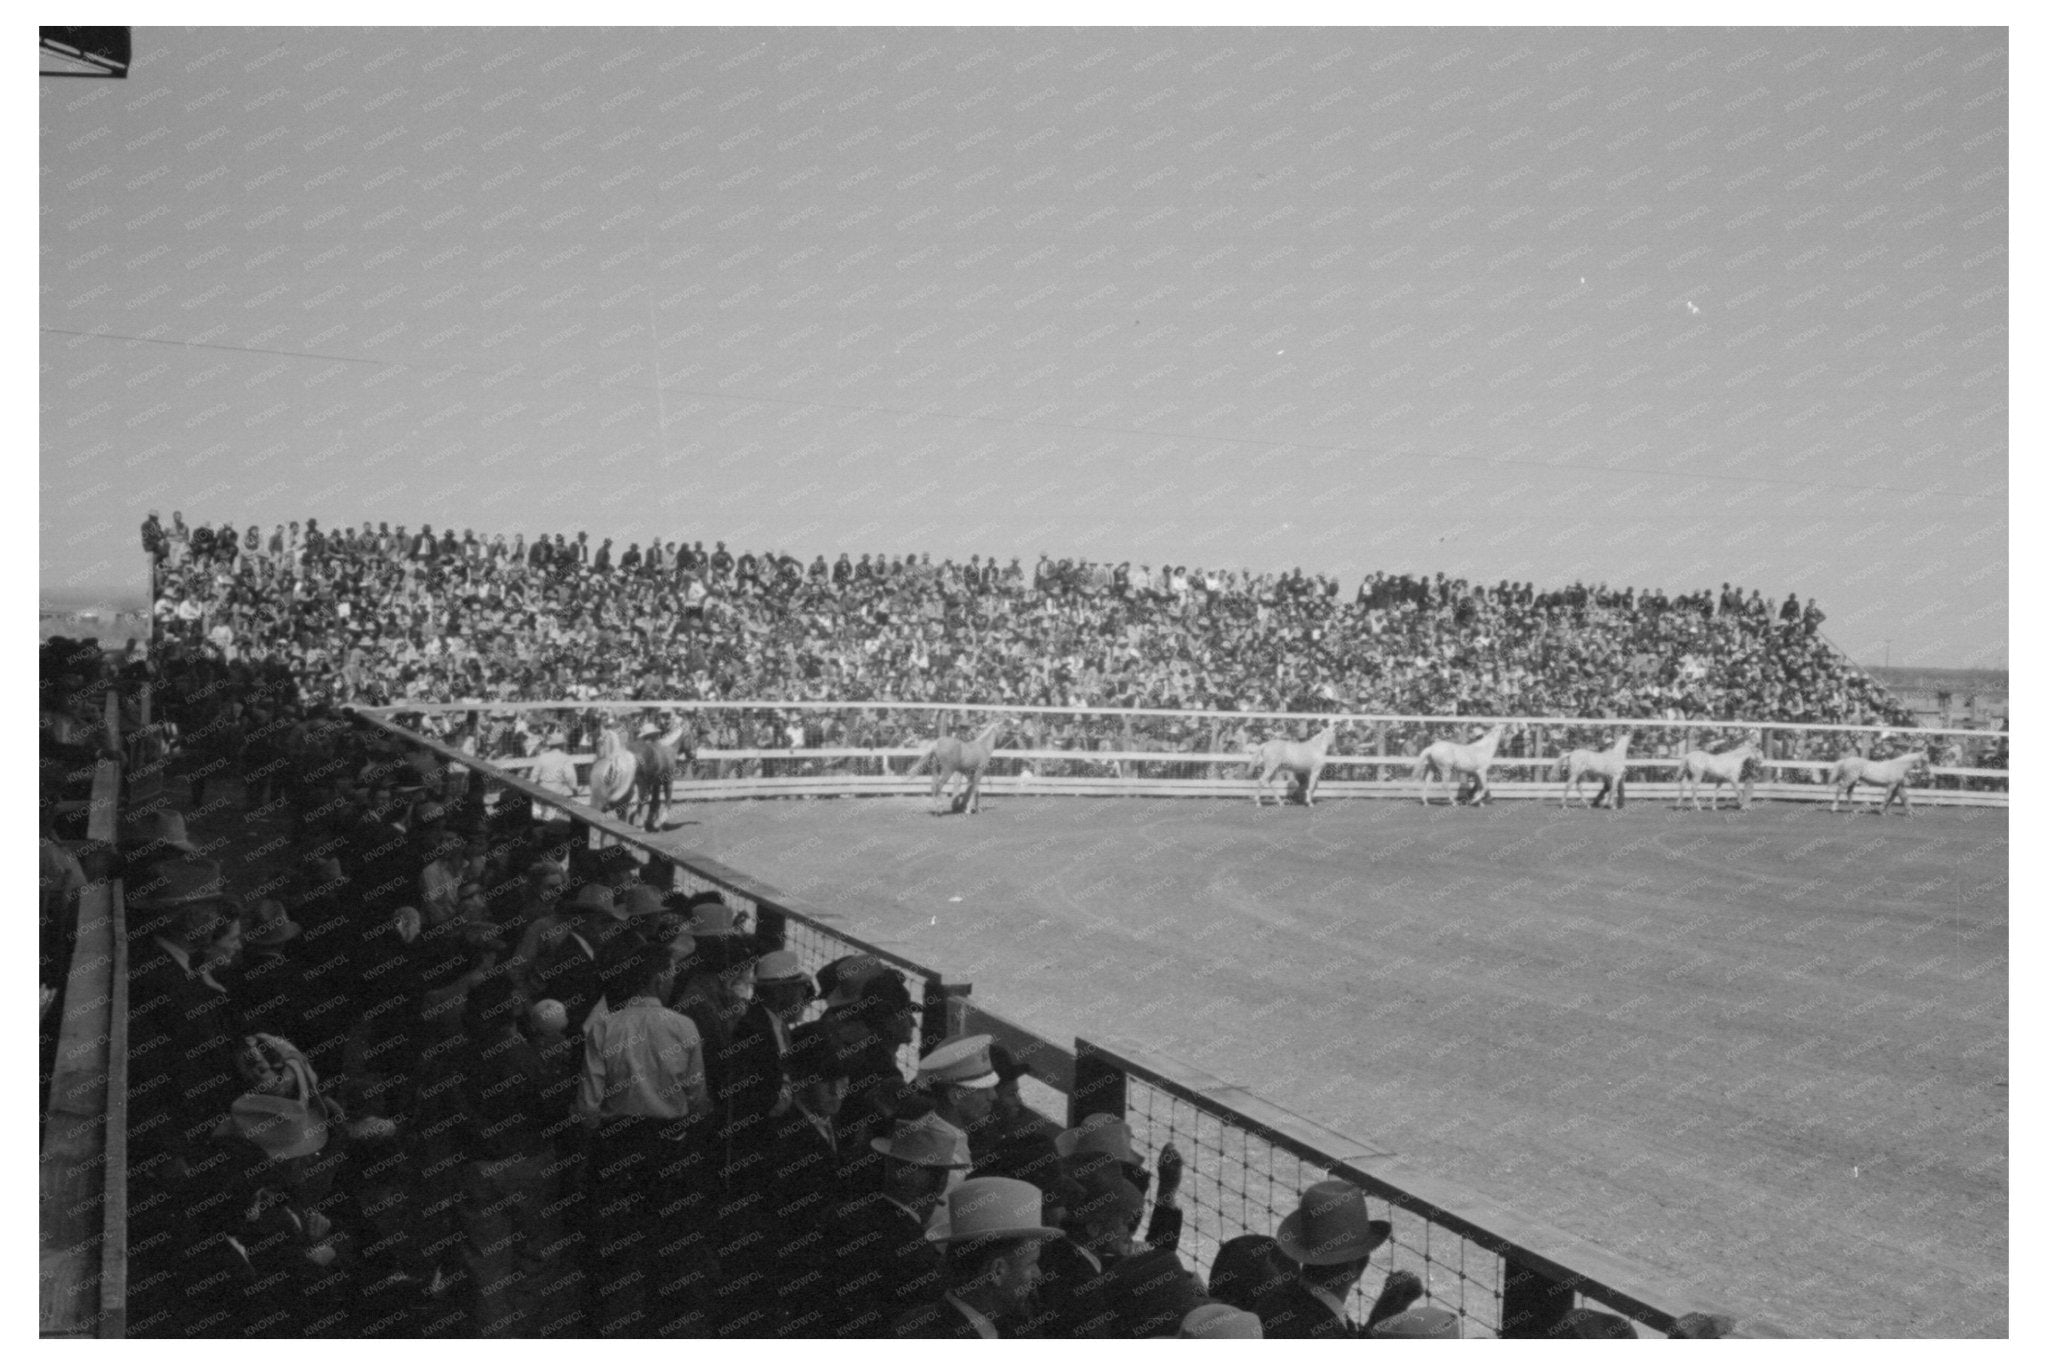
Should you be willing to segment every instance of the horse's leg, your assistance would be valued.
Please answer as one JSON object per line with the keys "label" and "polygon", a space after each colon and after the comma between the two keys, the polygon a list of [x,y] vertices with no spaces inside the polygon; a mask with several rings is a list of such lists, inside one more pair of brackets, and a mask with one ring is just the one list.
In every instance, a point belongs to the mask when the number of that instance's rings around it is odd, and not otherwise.
{"label": "horse's leg", "polygon": [[1304,807],[1312,807],[1314,790],[1318,772],[1317,767],[1312,766],[1302,775],[1303,790]]}

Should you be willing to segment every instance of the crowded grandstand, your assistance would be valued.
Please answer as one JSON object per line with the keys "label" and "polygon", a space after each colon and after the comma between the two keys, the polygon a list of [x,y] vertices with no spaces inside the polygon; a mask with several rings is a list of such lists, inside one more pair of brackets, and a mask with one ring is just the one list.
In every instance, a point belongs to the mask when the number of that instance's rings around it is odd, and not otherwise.
{"label": "crowded grandstand", "polygon": [[[1908,717],[1821,637],[1818,608],[1729,588],[1683,594],[1372,575],[1346,601],[1330,578],[1145,566],[840,555],[835,563],[654,541],[649,547],[386,528],[144,525],[156,593],[154,645],[117,653],[59,638],[43,648],[41,948],[46,1086],[85,872],[75,854],[99,759],[157,777],[154,798],[126,805],[115,856],[128,913],[129,1189],[130,1335],[1329,1336],[1458,1336],[1466,1327],[1405,1271],[1385,1275],[1358,1322],[1346,1306],[1387,1234],[1354,1186],[1318,1183],[1271,1233],[1232,1238],[1199,1274],[1180,1256],[1179,1153],[1140,1160],[1125,1126],[1098,1116],[1072,1129],[1024,1103],[1017,1059],[986,1037],[951,1038],[904,1067],[921,1006],[900,969],[856,953],[811,970],[717,893],[670,890],[657,863],[593,841],[542,802],[502,800],[417,748],[348,720],[352,703],[577,701],[875,699],[1232,710],[1373,708],[1475,715],[1513,708],[1671,721],[1755,717],[1906,725]],[[482,751],[543,754],[574,793],[563,728],[532,734],[511,715]],[[1563,1335],[1633,1335],[1625,1319],[1581,1307],[1547,1325]],[[226,818],[241,832],[201,844],[191,830]]]}

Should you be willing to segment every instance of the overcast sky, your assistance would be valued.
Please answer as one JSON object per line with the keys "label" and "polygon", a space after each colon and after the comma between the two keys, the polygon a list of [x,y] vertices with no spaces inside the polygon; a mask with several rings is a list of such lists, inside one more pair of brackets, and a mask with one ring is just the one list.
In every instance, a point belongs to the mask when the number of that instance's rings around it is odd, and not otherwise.
{"label": "overcast sky", "polygon": [[407,524],[700,540],[800,554],[1054,555],[1337,573],[1348,590],[1369,570],[1689,589],[1723,582],[1819,597],[1831,638],[1862,660],[2003,667],[2007,651],[2007,40],[2002,30],[1608,31],[137,31],[132,79],[41,81],[41,583],[45,594],[134,584],[140,517]]}

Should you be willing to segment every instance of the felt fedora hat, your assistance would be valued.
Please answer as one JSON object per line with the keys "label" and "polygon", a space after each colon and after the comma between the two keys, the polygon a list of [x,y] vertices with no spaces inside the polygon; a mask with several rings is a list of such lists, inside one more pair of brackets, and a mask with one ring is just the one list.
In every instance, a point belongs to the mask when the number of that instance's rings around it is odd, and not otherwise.
{"label": "felt fedora hat", "polygon": [[1370,1337],[1398,1339],[1453,1339],[1462,1337],[1461,1321],[1454,1311],[1431,1305],[1418,1305],[1384,1320],[1370,1331]]}
{"label": "felt fedora hat", "polygon": [[994,1177],[966,1180],[947,1193],[947,1234],[938,1240],[951,1244],[997,1238],[1050,1240],[1065,1237],[1061,1230],[1045,1226],[1042,1219],[1042,1194],[1038,1188],[1023,1181]]}
{"label": "felt fedora hat", "polygon": [[889,1136],[870,1139],[871,1148],[884,1156],[918,1166],[949,1169],[968,1169],[971,1164],[959,1131],[933,1114],[927,1113],[914,1118],[899,1118]]}
{"label": "felt fedora hat", "polygon": [[233,1127],[240,1135],[259,1147],[272,1159],[283,1160],[312,1155],[324,1149],[328,1139],[328,1124],[320,1107],[295,1098],[264,1094],[243,1094],[232,1103],[230,1114]]}
{"label": "felt fedora hat", "polygon": [[1085,1115],[1081,1126],[1061,1132],[1055,1140],[1056,1149],[1062,1158],[1081,1156],[1106,1156],[1117,1162],[1135,1164],[1131,1131],[1127,1124],[1111,1115],[1103,1113]]}
{"label": "felt fedora hat", "polygon": [[190,838],[183,815],[175,810],[157,809],[135,813],[121,822],[118,837],[120,845],[132,853],[151,852],[166,848],[196,857],[203,856],[202,851]]}
{"label": "felt fedora hat", "polygon": [[1282,1221],[1274,1236],[1281,1252],[1296,1263],[1311,1266],[1332,1265],[1363,1259],[1391,1237],[1391,1222],[1369,1219],[1363,1190],[1345,1181],[1334,1180],[1313,1184],[1304,1194],[1299,1207]]}
{"label": "felt fedora hat", "polygon": [[202,858],[182,858],[155,864],[143,879],[125,888],[128,904],[145,908],[159,908],[230,899],[221,864],[215,860]]}

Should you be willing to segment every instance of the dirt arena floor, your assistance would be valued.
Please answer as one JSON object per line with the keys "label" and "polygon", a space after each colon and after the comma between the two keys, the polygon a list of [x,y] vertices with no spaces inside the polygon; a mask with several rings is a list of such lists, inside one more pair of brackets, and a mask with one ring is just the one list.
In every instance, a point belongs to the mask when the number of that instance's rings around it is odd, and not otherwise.
{"label": "dirt arena floor", "polygon": [[1829,815],[1822,806],[1760,805],[1745,814],[1686,814],[1639,800],[1619,815],[1508,801],[1479,810],[1364,800],[1256,811],[1248,801],[990,798],[979,817],[935,817],[912,798],[691,804],[670,838],[841,914],[847,929],[973,983],[979,1001],[1051,1037],[1126,1035],[1690,1286],[1706,1302],[1805,1336],[2004,1336],[2008,1330],[2008,818],[2005,810],[1927,809],[1911,818]]}

